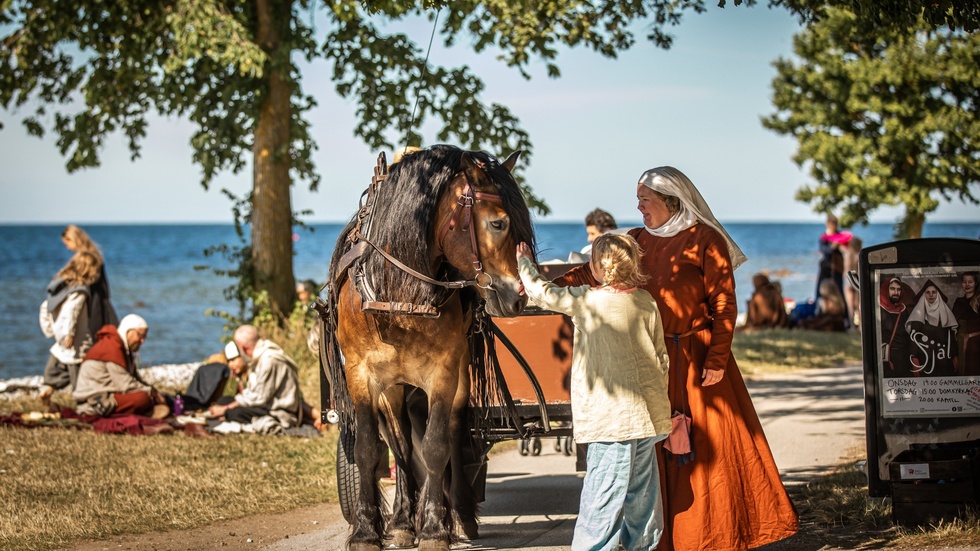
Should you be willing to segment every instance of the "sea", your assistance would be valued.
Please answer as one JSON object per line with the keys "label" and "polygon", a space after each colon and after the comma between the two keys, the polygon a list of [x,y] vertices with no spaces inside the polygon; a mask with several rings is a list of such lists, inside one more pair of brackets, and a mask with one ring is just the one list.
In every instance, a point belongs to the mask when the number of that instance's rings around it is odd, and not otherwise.
{"label": "sea", "polygon": [[[148,366],[199,362],[220,349],[222,338],[227,337],[224,319],[206,312],[238,313],[236,305],[226,300],[223,292],[233,281],[214,272],[231,267],[222,255],[204,255],[210,247],[240,244],[233,225],[212,224],[190,225],[88,225],[82,226],[103,251],[112,300],[120,316],[136,312],[149,322],[149,336],[141,351],[141,364]],[[59,238],[64,225],[0,225],[0,380],[41,375],[51,342],[41,334],[37,315],[49,281],[71,256]],[[726,228],[750,260],[736,271],[736,294],[741,310],[752,292],[751,276],[765,270],[781,283],[785,297],[801,302],[814,296],[819,257],[817,241],[825,226],[821,223],[726,223]],[[332,250],[343,224],[312,224],[306,229],[298,228],[294,237],[294,271],[297,279],[311,279],[321,284],[325,278]],[[586,234],[582,223],[537,222],[535,226],[539,261],[563,260],[586,244]],[[923,237],[957,237],[975,239],[980,235],[979,223],[926,223]],[[866,246],[893,241],[892,224],[879,223],[849,228]]]}

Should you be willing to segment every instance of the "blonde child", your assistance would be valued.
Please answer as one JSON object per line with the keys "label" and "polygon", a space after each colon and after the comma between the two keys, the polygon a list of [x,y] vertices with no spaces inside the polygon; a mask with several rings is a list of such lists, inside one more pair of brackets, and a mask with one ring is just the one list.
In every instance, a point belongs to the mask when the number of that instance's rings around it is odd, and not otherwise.
{"label": "blonde child", "polygon": [[39,309],[39,324],[44,336],[56,339],[50,350],[50,356],[44,370],[43,383],[39,395],[42,401],[48,401],[54,390],[70,386],[74,389],[80,363],[93,342],[89,325],[89,305],[92,285],[99,277],[102,260],[88,252],[76,252],[48,286],[48,296]]}
{"label": "blonde child", "polygon": [[516,248],[521,278],[530,300],[542,308],[571,315],[575,327],[571,379],[572,412],[576,443],[588,444],[587,467],[571,550],[616,550],[620,544],[627,550],[650,550],[658,544],[663,530],[663,511],[655,443],[666,438],[671,429],[670,408],[667,393],[668,356],[658,307],[651,294],[637,286],[646,281],[639,264],[640,249],[629,235],[605,233],[594,239],[590,267],[602,286],[559,287],[539,276],[524,242]]}

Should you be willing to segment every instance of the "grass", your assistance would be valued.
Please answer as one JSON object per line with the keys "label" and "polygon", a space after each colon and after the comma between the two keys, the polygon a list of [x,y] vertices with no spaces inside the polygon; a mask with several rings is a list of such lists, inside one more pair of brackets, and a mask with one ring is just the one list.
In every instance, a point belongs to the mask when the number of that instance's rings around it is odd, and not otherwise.
{"label": "grass", "polygon": [[824,535],[828,542],[836,546],[843,545],[841,540],[846,538],[848,549],[939,549],[974,546],[980,539],[980,511],[974,509],[955,521],[917,527],[901,527],[893,525],[890,498],[868,498],[867,476],[855,467],[855,460],[850,460],[838,466],[832,473],[816,478],[792,496],[801,518],[801,531]]}
{"label": "grass", "polygon": [[[4,503],[4,514],[0,516],[0,549],[47,550],[117,534],[193,528],[210,524],[217,520],[288,511],[306,505],[336,501],[335,469],[336,431],[314,439],[229,434],[215,439],[191,438],[182,433],[149,437],[98,435],[86,430],[0,428],[0,503]],[[861,360],[859,335],[799,331],[768,331],[736,334],[733,349],[741,369],[750,375],[814,367],[831,367]],[[794,500],[812,526],[829,528],[856,527],[876,533],[890,525],[890,507],[868,501],[865,476],[851,467],[845,467],[808,485]],[[306,347],[306,330],[297,324],[266,333],[298,361],[303,394],[317,408],[319,401],[318,361]],[[980,534],[975,516],[960,522],[924,530],[890,530],[888,546],[976,540]],[[0,414],[40,410],[41,403],[30,396],[0,401]],[[74,406],[69,397],[57,392],[54,399],[61,405]]]}
{"label": "grass", "polygon": [[862,361],[861,337],[859,333],[823,332],[800,330],[776,329],[736,333],[733,342],[733,353],[743,374],[749,375],[784,372],[806,368],[824,368]]}
{"label": "grass", "polygon": [[142,437],[97,434],[91,431],[47,428],[41,429],[0,428],[0,503],[4,503],[4,514],[0,516],[0,549],[45,550],[88,539],[102,539],[110,535],[190,528],[209,524],[223,518],[287,511],[306,505],[337,500],[333,467],[336,447],[336,432],[317,439],[246,435],[210,439],[192,438],[180,433],[164,436]]}

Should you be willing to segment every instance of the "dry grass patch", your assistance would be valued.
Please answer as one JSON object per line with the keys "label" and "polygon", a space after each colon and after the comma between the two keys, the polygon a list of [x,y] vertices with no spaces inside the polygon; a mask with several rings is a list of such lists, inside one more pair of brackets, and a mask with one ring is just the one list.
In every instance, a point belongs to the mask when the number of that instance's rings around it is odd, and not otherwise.
{"label": "dry grass patch", "polygon": [[980,539],[980,517],[977,510],[970,511],[962,518],[949,522],[918,527],[900,527],[893,524],[890,498],[871,498],[868,494],[867,476],[851,460],[841,465],[832,472],[815,479],[802,488],[794,497],[804,529],[821,533],[836,545],[841,545],[842,538],[848,540],[848,548],[859,549],[916,549],[925,550],[975,546]]}
{"label": "dry grass patch", "polygon": [[862,361],[861,334],[778,329],[735,333],[732,349],[741,371],[746,374],[776,373],[808,368],[824,368]]}
{"label": "dry grass patch", "polygon": [[221,519],[287,511],[306,505],[336,500],[335,467],[336,437],[331,433],[319,439],[239,435],[210,439],[190,438],[181,433],[149,437],[108,435],[76,430],[0,428],[0,498],[6,514],[0,516],[0,549],[50,549],[86,539],[103,539],[110,535],[190,528],[209,524]]}

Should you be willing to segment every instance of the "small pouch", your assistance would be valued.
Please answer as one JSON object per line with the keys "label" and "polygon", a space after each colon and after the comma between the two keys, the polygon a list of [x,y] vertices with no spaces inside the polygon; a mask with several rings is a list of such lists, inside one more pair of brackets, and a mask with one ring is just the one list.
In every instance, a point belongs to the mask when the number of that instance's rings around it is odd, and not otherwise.
{"label": "small pouch", "polygon": [[670,433],[664,443],[664,448],[672,454],[681,456],[692,453],[690,432],[691,428],[691,418],[680,411],[675,411],[671,418],[672,425]]}

